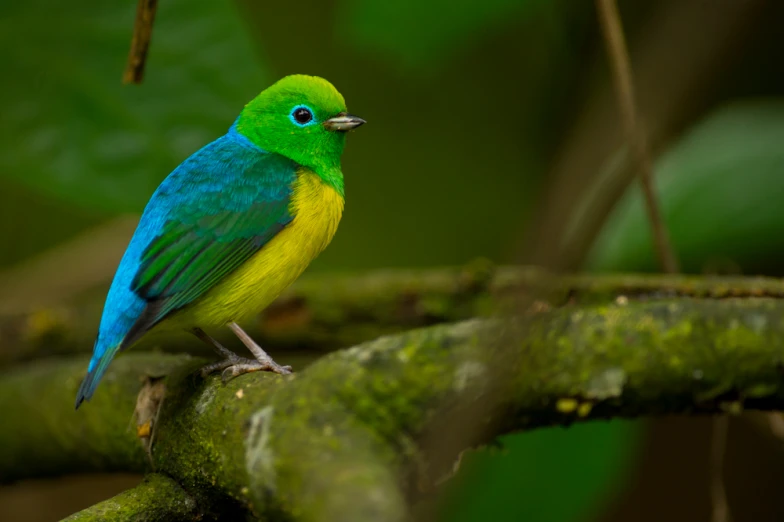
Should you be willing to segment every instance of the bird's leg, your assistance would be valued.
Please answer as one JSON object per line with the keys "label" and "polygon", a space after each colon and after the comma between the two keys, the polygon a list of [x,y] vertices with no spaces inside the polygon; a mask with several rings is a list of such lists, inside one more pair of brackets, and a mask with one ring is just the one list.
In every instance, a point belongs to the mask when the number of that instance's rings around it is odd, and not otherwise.
{"label": "bird's leg", "polygon": [[284,375],[292,373],[291,366],[280,366],[235,322],[230,322],[228,326],[240,340],[253,354],[256,360],[240,365],[235,365],[230,368],[233,377],[245,373],[255,371],[269,371]]}
{"label": "bird's leg", "polygon": [[225,358],[230,358],[235,355],[235,354],[223,346],[216,340],[210,336],[200,328],[196,327],[190,331],[201,340],[215,349],[217,353]]}
{"label": "bird's leg", "polygon": [[[290,366],[280,366],[276,363],[235,323],[230,323],[230,327],[254,354],[256,359],[241,357],[224,347],[220,343],[198,327],[191,330],[194,335],[207,344],[213,347],[223,359],[217,362],[205,366],[200,370],[203,377],[218,370],[224,370],[221,377],[224,382],[232,378],[245,373],[256,371],[270,371],[286,375],[292,372]],[[248,340],[253,346],[248,345]]]}
{"label": "bird's leg", "polygon": [[192,333],[206,344],[210,346],[223,358],[219,361],[202,367],[201,374],[203,378],[217,370],[222,370],[234,364],[239,364],[245,360],[226,348],[216,340],[210,336],[200,328],[196,327],[191,330]]}

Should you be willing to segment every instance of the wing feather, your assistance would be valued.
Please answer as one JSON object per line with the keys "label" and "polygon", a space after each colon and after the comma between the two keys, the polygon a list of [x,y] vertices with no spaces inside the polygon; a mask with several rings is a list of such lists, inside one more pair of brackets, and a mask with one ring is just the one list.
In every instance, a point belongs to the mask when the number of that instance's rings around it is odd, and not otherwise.
{"label": "wing feather", "polygon": [[[171,211],[160,233],[149,244],[144,251],[131,285],[132,290],[147,303],[144,311],[125,337],[123,346],[130,345],[153,326],[171,314],[188,305],[203,295],[257,252],[294,219],[290,206],[293,182],[296,178],[296,164],[279,156],[264,153],[251,162],[246,162],[240,172],[217,172],[214,176],[222,177],[222,182],[209,184],[212,190],[198,192]],[[197,179],[202,172],[193,172]],[[237,198],[231,197],[235,189]]]}

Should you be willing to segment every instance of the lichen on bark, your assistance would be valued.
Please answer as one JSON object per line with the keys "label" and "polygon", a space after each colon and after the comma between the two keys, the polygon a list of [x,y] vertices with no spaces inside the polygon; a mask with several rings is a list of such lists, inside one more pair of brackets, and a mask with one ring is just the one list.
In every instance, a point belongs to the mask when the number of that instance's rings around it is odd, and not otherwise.
{"label": "lichen on bark", "polygon": [[218,377],[201,378],[196,370],[204,361],[186,356],[131,352],[116,359],[93,401],[75,413],[71,403],[86,362],[84,358],[39,362],[0,375],[0,410],[5,412],[8,428],[0,433],[0,479],[8,480],[73,471],[145,470],[150,466],[135,431],[128,426],[145,376],[165,377],[166,393],[151,454],[156,471],[170,477],[200,505],[218,511],[246,512],[266,520],[403,520],[411,497],[426,491],[449,470],[459,452],[512,431],[587,420],[658,414],[736,412],[744,408],[781,409],[784,405],[784,378],[781,371],[784,354],[784,302],[774,297],[706,299],[680,296],[656,300],[617,299],[597,305],[570,298],[559,307],[535,307],[526,314],[504,318],[478,319],[434,326],[385,337],[326,355],[307,369],[288,377],[259,373],[242,376],[224,385]]}

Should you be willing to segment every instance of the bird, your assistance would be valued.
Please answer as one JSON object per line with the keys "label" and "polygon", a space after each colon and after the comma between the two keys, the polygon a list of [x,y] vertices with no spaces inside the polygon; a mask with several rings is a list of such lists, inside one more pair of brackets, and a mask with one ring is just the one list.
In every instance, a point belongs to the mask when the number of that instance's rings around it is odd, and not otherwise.
{"label": "bird", "polygon": [[[317,76],[291,75],[278,80],[245,105],[227,133],[192,154],[163,180],[151,197],[117,269],[106,298],[91,360],[76,396],[76,410],[86,400],[90,400],[116,353],[131,347],[151,332],[186,330],[214,348],[222,359],[201,369],[203,377],[218,370],[231,378],[254,370],[290,374],[292,367],[279,365],[237,324],[264,309],[290,285],[332,240],[344,210],[344,179],[340,164],[347,132],[364,124],[365,120],[348,112],[344,98],[330,82]],[[253,359],[235,354],[206,333],[206,329],[228,327],[253,354]]]}

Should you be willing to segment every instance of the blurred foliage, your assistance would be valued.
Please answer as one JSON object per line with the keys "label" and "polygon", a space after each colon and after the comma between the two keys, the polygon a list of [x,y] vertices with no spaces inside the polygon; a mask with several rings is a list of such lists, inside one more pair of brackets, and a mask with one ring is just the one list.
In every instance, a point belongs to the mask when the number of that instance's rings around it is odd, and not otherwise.
{"label": "blurred foliage", "polygon": [[152,45],[154,58],[150,61],[144,88],[124,87],[120,82],[136,10],[133,2],[113,3],[100,0],[89,0],[75,4],[38,0],[21,3],[3,2],[0,6],[0,33],[7,75],[15,80],[2,82],[0,141],[0,168],[5,176],[10,176],[44,193],[79,206],[113,212],[139,211],[162,178],[185,157],[227,129],[241,105],[235,101],[249,99],[269,78],[254,61],[250,38],[228,2],[174,0],[160,3]]}
{"label": "blurred foliage", "polygon": [[[736,102],[717,110],[696,126],[656,162],[655,181],[666,223],[683,270],[690,272],[784,275],[784,237],[781,233],[784,225],[784,101],[760,101]],[[651,237],[638,183],[634,184],[613,212],[596,243],[588,263],[590,268],[606,271],[657,271]]]}
{"label": "blurred foliage", "polygon": [[103,218],[100,214],[76,207],[63,201],[47,197],[31,189],[9,181],[0,175],[0,224],[0,268],[19,262],[32,255],[57,243],[65,238],[70,237],[90,226],[98,223]]}
{"label": "blurred foliage", "polygon": [[567,428],[552,428],[501,439],[503,450],[492,450],[479,454],[467,453],[461,464],[461,476],[450,487],[446,497],[448,501],[444,519],[453,522],[474,522],[488,520],[496,522],[541,522],[590,521],[605,508],[623,486],[626,473],[632,472],[625,462],[634,458],[639,432],[639,423],[625,421],[614,421],[609,423],[576,425]]}
{"label": "blurred foliage", "polygon": [[[563,13],[556,3],[534,0],[398,2],[305,0],[297,5],[238,0],[239,13],[230,2],[169,0],[160,4],[143,86],[123,86],[120,82],[134,19],[134,4],[91,0],[76,4],[33,0],[0,4],[0,56],[5,57],[7,81],[0,82],[0,208],[4,209],[0,240],[4,246],[0,264],[9,264],[120,212],[139,212],[157,184],[185,157],[226,130],[246,102],[273,80],[285,74],[306,72],[327,77],[343,92],[352,111],[366,118],[369,124],[350,136],[344,161],[347,189],[347,210],[335,241],[313,267],[318,270],[463,263],[481,255],[502,263],[514,261],[521,233],[532,210],[545,170],[580,92],[573,85],[585,66],[583,40],[595,23],[590,3]],[[628,468],[637,430],[621,422],[519,435],[505,439],[509,454],[479,453],[470,457],[455,486],[472,490],[454,497],[447,517],[457,520],[496,520],[563,521],[591,519]]]}
{"label": "blurred foliage", "polygon": [[402,0],[395,2],[375,2],[364,0],[346,0],[338,4],[338,20],[347,30],[338,32],[352,45],[376,57],[388,57],[407,67],[427,68],[434,71],[462,52],[470,51],[471,46],[482,43],[489,33],[511,27],[523,16],[529,15],[531,10],[539,7],[545,0],[486,0],[482,2],[467,0],[431,0],[424,2],[417,0]]}

